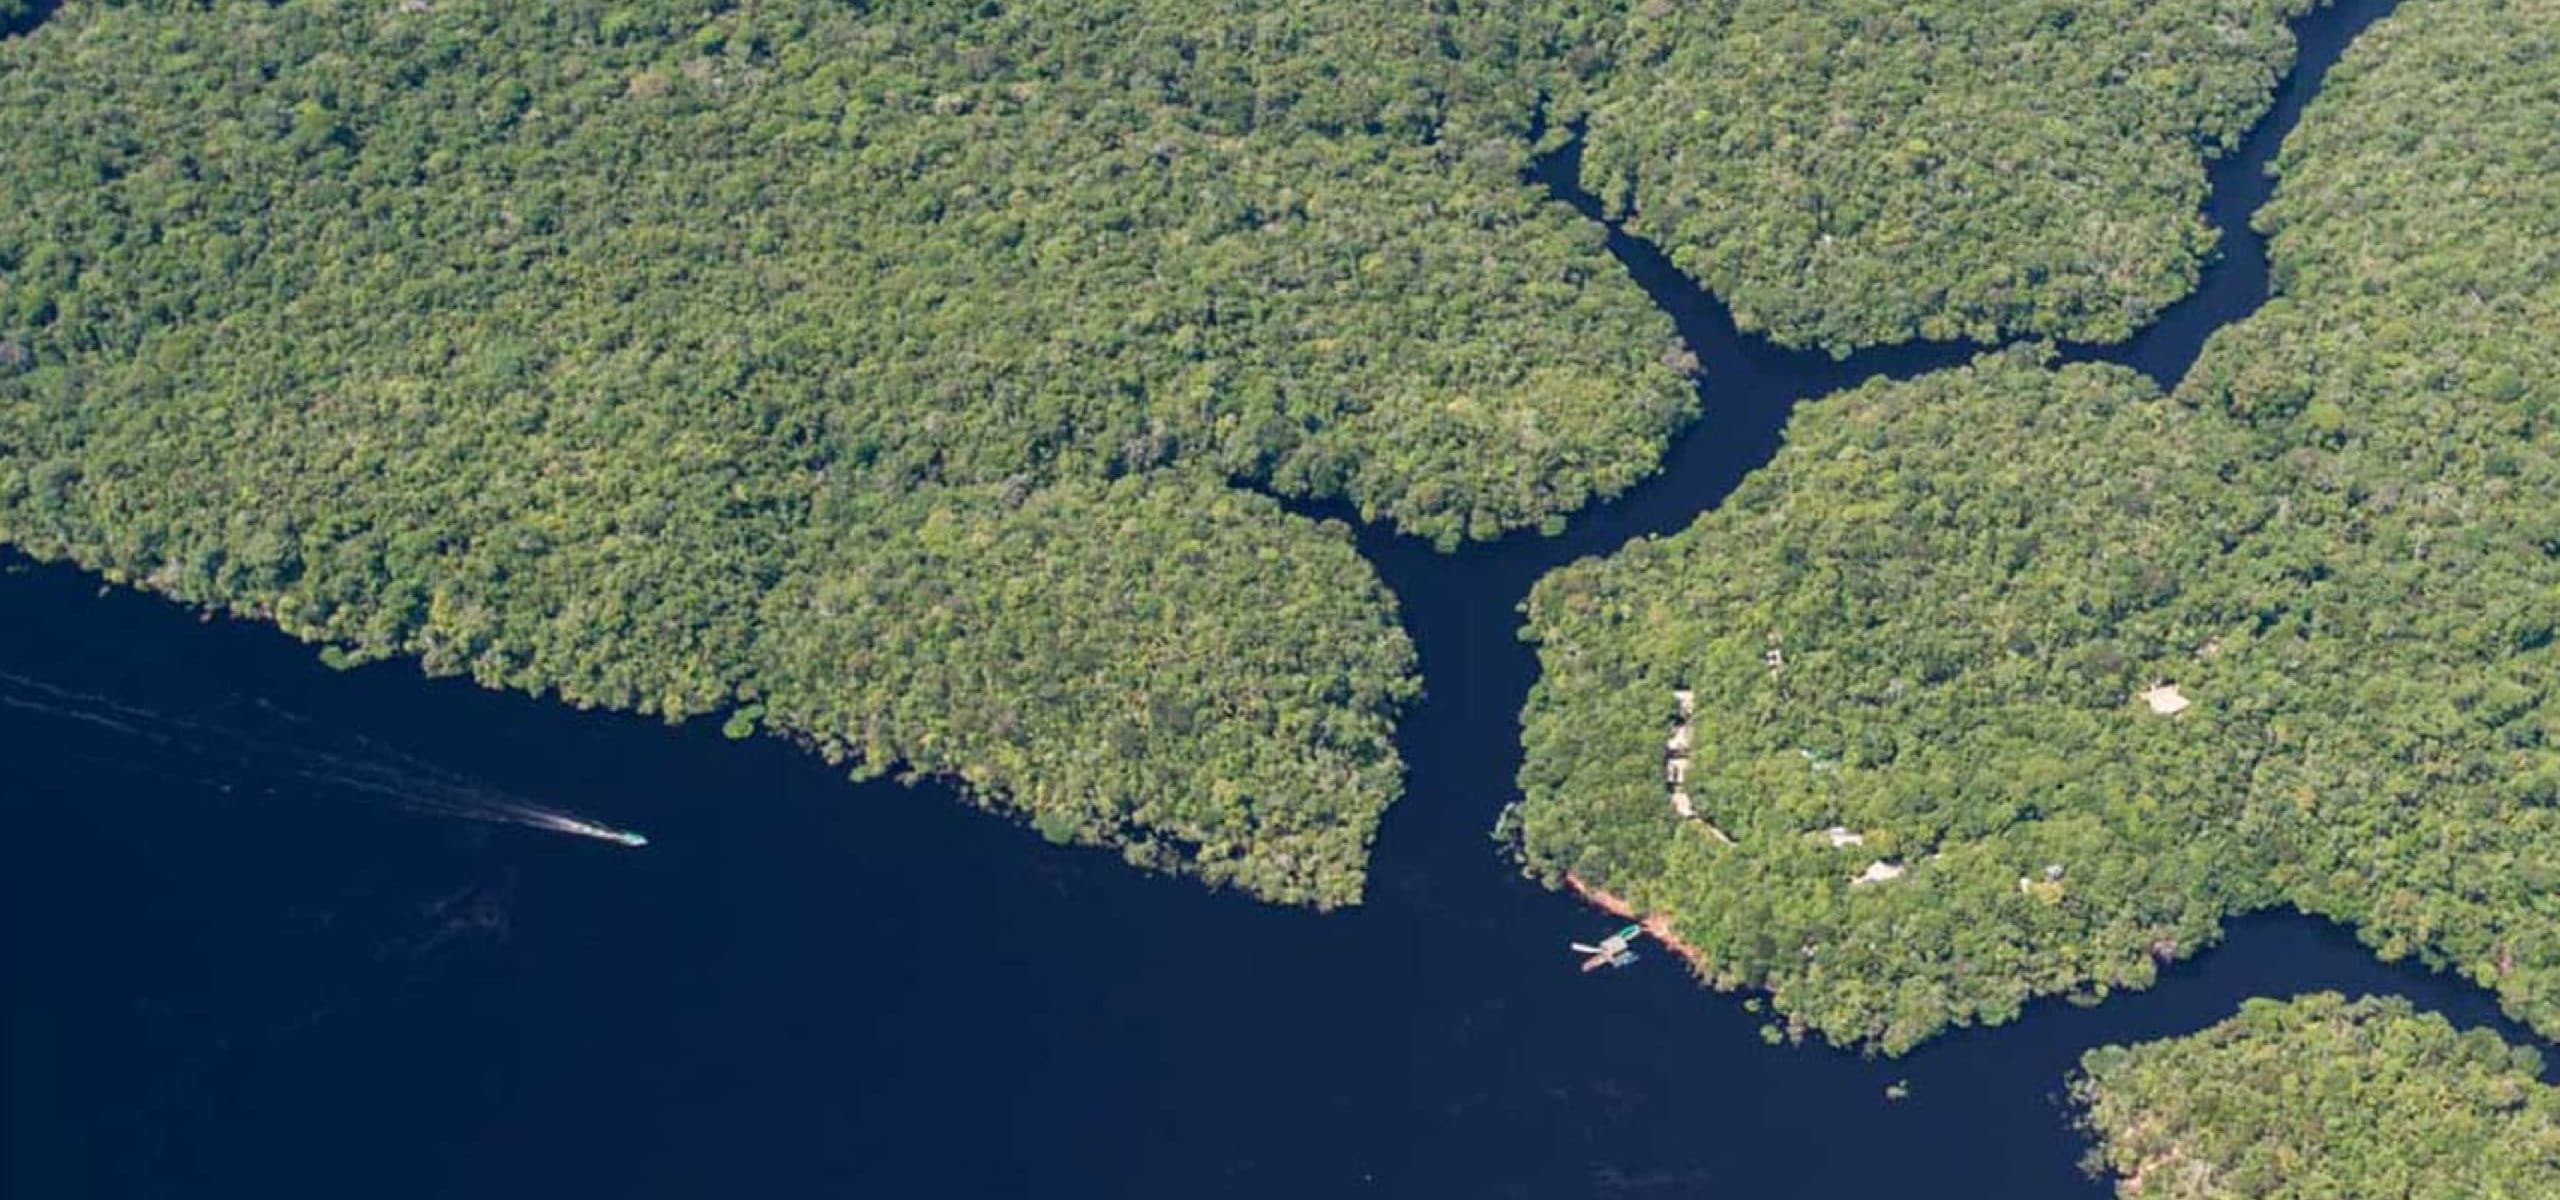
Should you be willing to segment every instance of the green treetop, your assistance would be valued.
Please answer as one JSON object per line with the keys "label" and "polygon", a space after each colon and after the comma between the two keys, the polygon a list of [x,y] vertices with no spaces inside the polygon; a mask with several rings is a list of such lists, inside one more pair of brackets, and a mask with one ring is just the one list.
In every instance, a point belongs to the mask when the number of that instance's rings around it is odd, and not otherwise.
{"label": "green treetop", "polygon": [[2195,1035],[2132,1047],[2103,1047],[2086,1055],[2071,1092],[2098,1144],[2088,1163],[2093,1171],[2114,1174],[2124,1200],[2324,1200],[2395,1197],[2411,1200],[2528,1200],[2560,1194],[2560,1089],[2540,1083],[2541,1057],[2485,1031],[2456,1032],[2441,1016],[2417,1013],[2399,998],[2354,1000],[2322,993],[2286,1002],[2251,1000],[2238,1016]]}
{"label": "green treetop", "polygon": [[[2286,902],[2349,922],[2387,958],[2413,954],[2463,971],[2540,1030],[2560,1028],[2560,658],[2560,253],[2560,11],[2548,0],[2429,0],[2389,18],[2349,52],[2283,155],[2277,201],[2268,212],[2278,293],[2262,312],[2219,335],[2175,397],[2117,368],[2049,368],[2019,352],[1905,384],[1877,384],[1806,408],[1773,464],[1687,531],[1561,571],[1539,585],[1528,614],[1546,670],[1526,713],[1525,801],[1510,823],[1533,869],[1577,875],[1672,917],[1715,983],[1766,987],[1796,1026],[1898,1050],[1950,1024],[2007,1018],[2035,994],[2101,995],[2210,940],[2224,914]],[[1690,790],[1702,817],[1736,844],[1671,814],[1660,763],[1669,690],[1700,693]],[[1853,884],[1876,861],[1904,875]]]}

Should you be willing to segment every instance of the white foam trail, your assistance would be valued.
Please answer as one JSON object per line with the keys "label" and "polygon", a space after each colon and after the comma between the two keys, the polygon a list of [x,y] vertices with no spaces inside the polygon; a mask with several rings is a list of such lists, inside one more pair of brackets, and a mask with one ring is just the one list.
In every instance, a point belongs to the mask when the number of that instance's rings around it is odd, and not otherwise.
{"label": "white foam trail", "polygon": [[[328,790],[357,793],[402,811],[432,816],[513,825],[587,837],[633,847],[648,844],[644,836],[533,803],[475,783],[357,735],[368,754],[361,758],[260,738],[244,727],[221,725],[168,714],[0,670],[0,706],[90,726],[121,737],[151,742],[198,758],[224,761],[237,772],[289,777]],[[255,703],[272,715],[309,729],[313,722],[259,699]],[[116,764],[137,770],[140,764]]]}

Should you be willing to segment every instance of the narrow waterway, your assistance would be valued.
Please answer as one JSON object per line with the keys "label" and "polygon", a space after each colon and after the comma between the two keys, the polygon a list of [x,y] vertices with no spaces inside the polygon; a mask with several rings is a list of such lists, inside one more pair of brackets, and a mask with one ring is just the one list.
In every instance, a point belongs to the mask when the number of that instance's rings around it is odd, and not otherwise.
{"label": "narrow waterway", "polygon": [[[1430,689],[1402,728],[1412,787],[1382,831],[1368,904],[1322,918],[1129,872],[1106,853],[1058,850],[931,787],[856,786],[791,748],[491,693],[394,664],[336,673],[272,630],[194,617],[59,567],[0,567],[0,673],[136,710],[108,723],[0,702],[0,950],[10,965],[4,1184],[9,1196],[1322,1196],[2097,1198],[2057,1095],[2084,1048],[2201,1028],[2252,995],[2388,992],[2521,1038],[2471,986],[2372,957],[2334,926],[2278,913],[2235,921],[2226,944],[2096,1009],[2043,1003],[2011,1027],[1954,1034],[1897,1063],[1764,1043],[1742,999],[1704,993],[1671,961],[1586,978],[1565,946],[1610,922],[1517,876],[1488,839],[1519,762],[1515,717],[1535,670],[1514,609],[1534,578],[1561,562],[1685,525],[1774,452],[1792,406],[1878,374],[1906,375],[1965,358],[1964,347],[1900,348],[1837,362],[1736,336],[1723,310],[1636,240],[1610,243],[1707,362],[1706,415],[1652,480],[1551,538],[1523,536],[1449,555],[1367,528],[1361,546],[1399,595]],[[2216,172],[2212,214],[2228,235],[2201,293],[2111,358],[2174,380],[2210,332],[2264,298],[2264,253],[2244,221],[2265,193],[2257,171],[2341,47],[2388,4],[2346,3],[2303,22],[2304,62],[2266,126]],[[645,830],[648,848],[421,816],[349,797],[303,767],[348,762]],[[159,741],[131,729],[230,732]]]}

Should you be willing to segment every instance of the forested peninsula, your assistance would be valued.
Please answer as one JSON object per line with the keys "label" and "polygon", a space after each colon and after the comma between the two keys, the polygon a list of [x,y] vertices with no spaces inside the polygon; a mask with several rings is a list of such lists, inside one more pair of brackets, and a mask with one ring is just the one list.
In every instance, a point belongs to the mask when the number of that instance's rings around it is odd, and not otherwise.
{"label": "forested peninsula", "polygon": [[2540,1083],[2541,1057],[2485,1031],[2456,1032],[2441,1016],[2417,1013],[2398,998],[2354,1000],[2324,993],[2287,1002],[2250,1000],[2237,1017],[2198,1034],[2132,1048],[2106,1047],[2087,1054],[2071,1091],[2099,1145],[2088,1165],[2116,1177],[2124,1200],[2321,1200],[2398,1197],[2414,1200],[2523,1200],[2560,1195],[2560,1089]]}
{"label": "forested peninsula", "polygon": [[[1524,799],[1507,823],[1532,871],[1606,890],[1669,923],[1713,984],[1766,989],[1790,1028],[1897,1052],[1952,1024],[2007,1020],[2034,995],[2102,996],[2211,941],[2226,914],[2288,903],[2350,923],[2381,952],[2457,968],[2546,1035],[2560,1031],[2560,517],[2560,4],[2547,0],[2411,0],[2353,46],[2278,159],[2277,200],[2266,210],[2277,293],[2259,314],[2218,334],[2174,396],[2117,367],[2056,365],[2024,349],[1907,383],[1877,383],[1800,410],[1777,460],[1688,530],[1550,575],[1527,606],[1544,669],[1525,715]],[[1674,688],[1696,692],[1681,817],[1665,793]]]}
{"label": "forested peninsula", "polygon": [[2203,161],[2230,149],[2266,109],[2295,52],[2287,23],[2318,0],[1711,0],[1702,4],[1655,1],[1632,7],[1611,68],[1589,82],[1584,184],[1731,308],[1737,323],[1785,345],[1847,350],[1914,339],[1994,341],[2017,333],[2090,341],[2122,341],[2192,288],[2217,236],[2199,213],[2208,187]]}

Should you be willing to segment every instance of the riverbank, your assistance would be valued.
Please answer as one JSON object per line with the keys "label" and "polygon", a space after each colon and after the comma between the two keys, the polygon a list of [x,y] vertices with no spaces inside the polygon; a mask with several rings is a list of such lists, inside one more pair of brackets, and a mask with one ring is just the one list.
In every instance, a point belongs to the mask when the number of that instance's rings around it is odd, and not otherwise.
{"label": "riverbank", "polygon": [[1702,978],[1713,978],[1711,966],[1703,952],[1681,940],[1668,914],[1641,912],[1629,902],[1608,891],[1589,884],[1568,871],[1561,877],[1567,889],[1601,910],[1636,923],[1657,942],[1686,962]]}

